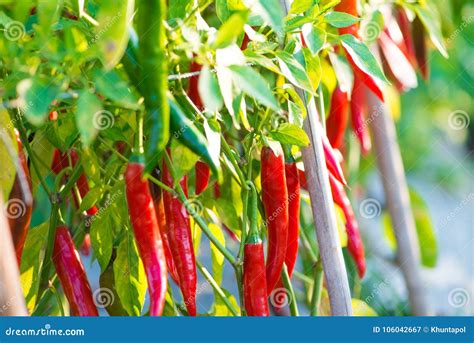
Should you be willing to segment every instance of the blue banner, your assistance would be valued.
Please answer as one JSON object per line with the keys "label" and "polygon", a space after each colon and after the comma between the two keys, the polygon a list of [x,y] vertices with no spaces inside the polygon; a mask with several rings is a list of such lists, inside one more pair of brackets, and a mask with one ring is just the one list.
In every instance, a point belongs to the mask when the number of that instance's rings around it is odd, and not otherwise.
{"label": "blue banner", "polygon": [[222,318],[200,317],[196,318],[174,317],[137,317],[133,318],[121,317],[81,318],[77,317],[0,317],[0,342],[164,342],[319,342],[444,342],[473,342],[474,317],[307,317],[293,318],[283,317],[261,318]]}

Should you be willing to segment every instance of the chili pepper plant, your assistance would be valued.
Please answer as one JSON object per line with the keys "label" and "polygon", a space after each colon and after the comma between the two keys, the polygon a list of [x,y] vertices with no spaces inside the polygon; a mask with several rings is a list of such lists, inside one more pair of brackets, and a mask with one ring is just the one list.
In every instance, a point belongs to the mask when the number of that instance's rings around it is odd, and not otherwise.
{"label": "chili pepper plant", "polygon": [[[247,316],[329,314],[324,278],[332,266],[322,264],[315,232],[308,191],[314,185],[306,175],[301,153],[316,141],[302,126],[310,114],[308,103],[315,103],[326,165],[326,182],[330,184],[340,240],[354,297],[358,298],[357,286],[370,271],[364,250],[364,228],[359,224],[352,195],[357,183],[358,161],[371,154],[370,113],[366,92],[372,92],[382,101],[390,101],[388,89],[406,90],[418,86],[417,73],[428,80],[427,52],[429,41],[444,55],[445,51],[434,1],[289,1],[286,14],[282,1],[224,1],[168,0],[80,1],[4,1],[0,7],[0,85],[2,140],[0,154],[2,169],[1,188],[20,271],[20,277],[29,314],[88,316],[107,315],[191,316],[202,315]],[[212,305],[204,306],[199,300],[212,293]],[[91,262],[101,273],[92,276]],[[364,313],[374,313],[366,303]]]}

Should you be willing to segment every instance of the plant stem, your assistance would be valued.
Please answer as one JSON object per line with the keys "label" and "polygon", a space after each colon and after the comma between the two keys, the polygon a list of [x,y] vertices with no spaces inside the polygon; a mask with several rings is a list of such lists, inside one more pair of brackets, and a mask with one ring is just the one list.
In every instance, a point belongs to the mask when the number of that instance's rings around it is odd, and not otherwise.
{"label": "plant stem", "polygon": [[246,181],[246,179],[232,151],[230,147],[224,138],[222,136],[221,143],[225,155],[229,160],[234,168],[240,180],[241,186],[241,187],[245,187]]}
{"label": "plant stem", "polygon": [[239,316],[238,312],[227,298],[225,294],[221,288],[206,268],[198,261],[196,261],[196,264],[201,273],[212,287],[217,294],[222,300],[226,306],[232,313],[235,316]]}
{"label": "plant stem", "polygon": [[321,83],[318,87],[318,88],[319,108],[318,108],[320,115],[321,119],[320,117],[321,124],[325,132],[326,130],[325,109],[324,103],[324,99],[322,89]]}
{"label": "plant stem", "polygon": [[323,272],[322,263],[320,259],[319,259],[315,266],[314,271],[314,278],[313,291],[311,301],[311,310],[310,315],[313,316],[317,316],[318,314],[318,310],[321,298],[322,287],[323,281]]}
{"label": "plant stem", "polygon": [[285,263],[282,270],[281,277],[281,278],[286,289],[289,298],[289,302],[290,312],[291,316],[299,316],[299,312],[298,310],[296,298],[291,282],[286,265]]}
{"label": "plant stem", "polygon": [[53,284],[49,288],[53,294],[54,295],[56,296],[57,301],[60,308],[60,312],[63,317],[65,316],[64,309],[61,298]]}

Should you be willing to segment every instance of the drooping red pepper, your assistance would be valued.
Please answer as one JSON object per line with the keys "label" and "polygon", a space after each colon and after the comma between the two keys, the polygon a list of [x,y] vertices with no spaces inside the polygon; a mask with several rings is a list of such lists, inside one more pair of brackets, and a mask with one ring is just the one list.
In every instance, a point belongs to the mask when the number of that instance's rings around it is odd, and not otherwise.
{"label": "drooping red pepper", "polygon": [[144,165],[137,157],[128,164],[125,174],[126,190],[126,194],[130,218],[138,248],[140,256],[143,262],[147,278],[148,290],[150,297],[150,316],[161,316],[164,306],[167,286],[166,267],[166,259],[160,234],[160,230],[154,207],[153,199],[150,192],[148,183],[143,177]]}
{"label": "drooping red pepper", "polygon": [[296,262],[298,251],[298,246],[300,215],[300,185],[297,166],[295,162],[285,163],[285,170],[286,184],[288,195],[288,212],[289,216],[288,221],[288,232],[285,262],[290,278],[291,276]]}
{"label": "drooping red pepper", "polygon": [[[26,158],[23,152],[22,143],[16,131],[17,136],[19,167],[22,171],[26,179],[26,184],[22,185],[20,176],[17,172],[12,188],[10,192],[6,210],[7,216],[17,258],[18,266],[20,266],[22,253],[24,245],[30,224],[33,208],[33,203],[31,199],[31,188],[32,190],[31,179]],[[29,198],[25,192],[25,191],[29,192]],[[29,189],[23,189],[24,185]]]}
{"label": "drooping red pepper", "polygon": [[[344,49],[346,56],[348,60],[351,65],[354,72],[354,77],[358,77],[381,101],[385,101],[384,100],[383,92],[372,76],[368,74],[358,67],[349,53]],[[358,15],[357,10],[357,0],[342,0],[339,4],[335,6],[335,11],[344,12],[356,16]],[[351,34],[357,38],[359,38],[358,31],[358,24],[354,24],[347,27],[341,28],[339,30],[340,35],[347,34]]]}
{"label": "drooping red pepper", "polygon": [[69,232],[67,226],[59,226],[56,231],[53,254],[53,260],[59,280],[69,303],[71,311],[73,316],[98,316],[98,312],[94,302],[92,292],[84,268]]}
{"label": "drooping red pepper", "polygon": [[210,175],[210,170],[209,166],[205,163],[200,161],[198,161],[195,166],[195,194],[198,195],[202,193],[207,187],[209,183]]}
{"label": "drooping red pepper", "polygon": [[252,183],[251,187],[252,191],[251,200],[249,208],[250,226],[250,231],[245,243],[244,250],[243,281],[244,304],[246,312],[248,316],[269,316],[269,310],[267,294],[266,276],[264,256],[263,245],[258,233],[257,220],[257,194],[255,188]]}
{"label": "drooping red pepper", "polygon": [[329,179],[334,202],[341,208],[346,219],[346,230],[348,238],[348,249],[356,264],[359,277],[362,278],[365,273],[366,267],[364,249],[363,243],[361,238],[358,224],[354,214],[349,200],[343,186],[339,181],[335,179],[333,175],[329,174]]}
{"label": "drooping red pepper", "polygon": [[415,48],[412,36],[412,30],[411,23],[405,11],[402,7],[397,6],[395,11],[396,21],[397,21],[403,38],[402,42],[401,49],[406,55],[413,67],[417,67],[417,62],[415,52]]}
{"label": "drooping red pepper", "polygon": [[426,82],[429,78],[428,50],[426,39],[426,32],[424,27],[420,19],[417,16],[413,22],[413,35],[415,54],[418,65],[422,76]]}
{"label": "drooping red pepper", "polygon": [[162,191],[160,187],[153,183],[150,183],[150,188],[154,203],[154,206],[162,240],[164,250],[167,264],[167,269],[175,283],[179,285],[179,279],[176,268],[171,251],[169,243],[169,239],[167,235],[166,225],[166,218],[164,206],[163,197]]}
{"label": "drooping red pepper", "polygon": [[349,117],[349,103],[348,94],[344,92],[337,86],[334,91],[331,98],[330,110],[329,115],[326,121],[326,125],[327,135],[330,142],[333,148],[340,149],[344,144],[344,136],[348,121]]}
{"label": "drooping red pepper", "polygon": [[268,147],[263,147],[261,154],[261,181],[263,200],[268,231],[268,249],[266,265],[267,293],[270,294],[280,278],[286,255],[286,249],[288,233],[288,193],[286,185],[284,158],[282,152],[275,154],[272,149]]}
{"label": "drooping red pepper", "polygon": [[[178,197],[169,192],[164,192],[163,196],[166,218],[166,232],[177,271],[179,279],[179,284],[189,316],[196,316],[196,295],[197,281],[196,264],[194,252],[189,218],[185,204],[182,204]],[[162,180],[164,184],[170,187],[174,186],[173,178],[165,162],[163,162],[162,173]],[[180,184],[187,197],[187,178],[185,175],[180,181]]]}
{"label": "drooping red pepper", "polygon": [[326,135],[322,135],[322,143],[324,151],[325,157],[326,165],[330,173],[331,173],[341,182],[345,185],[347,183],[344,176],[341,165],[336,157],[335,152],[330,143]]}
{"label": "drooping red pepper", "polygon": [[371,141],[370,136],[368,130],[368,126],[365,121],[366,103],[366,99],[364,91],[364,85],[356,74],[354,76],[354,82],[351,99],[350,105],[351,109],[351,114],[353,130],[360,143],[361,151],[364,156],[371,150]]}

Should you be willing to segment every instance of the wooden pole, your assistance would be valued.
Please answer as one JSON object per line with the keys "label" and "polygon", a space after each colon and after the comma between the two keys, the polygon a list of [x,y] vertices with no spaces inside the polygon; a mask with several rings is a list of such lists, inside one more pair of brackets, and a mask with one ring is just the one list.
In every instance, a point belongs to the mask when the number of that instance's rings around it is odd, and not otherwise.
{"label": "wooden pole", "polygon": [[[303,159],[315,225],[317,238],[324,271],[326,287],[328,291],[332,316],[352,316],[351,298],[346,270],[343,257],[338,233],[334,206],[328,178],[328,171],[326,166],[322,141],[322,128],[319,124],[319,118],[314,99],[307,100],[304,91],[298,89],[298,94],[304,102],[307,112],[307,117],[304,122],[304,129],[310,140],[310,146],[302,150]],[[291,0],[279,0],[283,8],[288,14]]]}
{"label": "wooden pole", "polygon": [[416,231],[416,227],[411,208],[408,188],[405,177],[404,169],[399,146],[397,141],[395,125],[388,109],[372,92],[367,91],[368,106],[373,135],[377,162],[384,189],[385,197],[397,241],[397,257],[399,266],[404,276],[408,290],[411,307],[414,315],[422,316],[431,315],[420,274],[420,259],[418,239]]}
{"label": "wooden pole", "polygon": [[1,195],[0,197],[0,316],[27,316],[28,314],[26,308],[23,294],[20,283],[20,277],[16,257],[10,232],[9,225],[4,213],[4,205]]}

